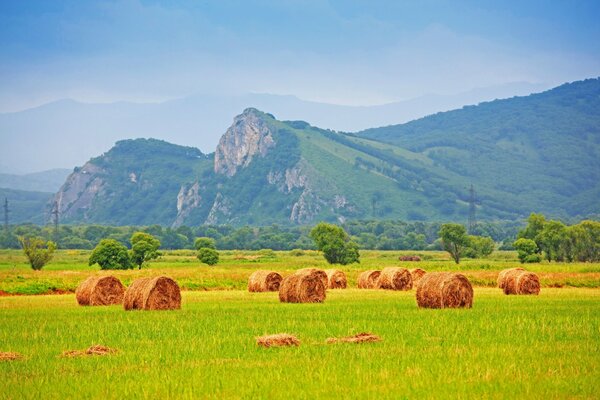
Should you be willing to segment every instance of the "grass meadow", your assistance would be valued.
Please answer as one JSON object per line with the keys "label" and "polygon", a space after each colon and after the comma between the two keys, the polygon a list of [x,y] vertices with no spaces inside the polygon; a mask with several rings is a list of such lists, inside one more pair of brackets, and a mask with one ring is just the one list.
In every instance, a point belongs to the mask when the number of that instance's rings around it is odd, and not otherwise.
{"label": "grass meadow", "polygon": [[[264,257],[254,252],[223,252],[221,264],[212,268],[200,265],[190,252],[171,252],[142,271],[116,271],[116,275],[128,282],[139,276],[168,274],[190,290],[183,290],[181,311],[124,311],[120,306],[100,307],[79,307],[73,294],[9,296],[21,290],[48,289],[70,288],[98,269],[86,266],[87,253],[62,251],[41,273],[29,270],[19,252],[0,252],[0,320],[0,350],[22,353],[23,360],[0,361],[0,399],[133,398],[195,399],[200,398],[314,399],[319,398],[388,399],[443,398],[598,398],[600,390],[600,291],[598,287],[599,264],[541,264],[527,267],[539,273],[544,284],[540,296],[506,296],[492,286],[499,269],[515,265],[514,254],[496,254],[488,260],[468,260],[456,267],[443,253],[422,254],[428,259],[414,265],[429,270],[462,270],[476,282],[473,309],[418,310],[414,290],[406,292],[354,289],[358,270],[403,264],[396,261],[400,252],[364,252],[360,265],[345,266],[351,289],[329,290],[324,304],[281,304],[276,293],[249,293],[244,290],[248,275],[257,267],[287,271],[308,266],[326,267],[317,252],[294,257],[283,251]],[[267,349],[256,346],[256,336],[284,332],[294,334],[301,340],[301,346]],[[350,335],[367,331],[379,335],[383,342],[359,344],[326,344],[326,338]],[[119,350],[115,355],[62,358],[63,351],[87,348],[97,343]]]}

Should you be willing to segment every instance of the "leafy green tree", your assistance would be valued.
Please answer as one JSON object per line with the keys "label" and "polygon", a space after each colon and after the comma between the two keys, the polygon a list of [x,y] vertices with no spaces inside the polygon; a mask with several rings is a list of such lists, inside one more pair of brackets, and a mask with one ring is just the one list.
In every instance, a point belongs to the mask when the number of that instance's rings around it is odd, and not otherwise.
{"label": "leafy green tree", "polygon": [[538,253],[538,248],[537,244],[533,240],[525,238],[519,238],[513,243],[513,247],[517,250],[519,260],[522,263],[526,262],[528,257],[537,253]]}
{"label": "leafy green tree", "polygon": [[527,226],[522,230],[518,232],[517,238],[524,238],[534,240],[538,246],[539,250],[541,251],[537,238],[544,228],[546,221],[544,215],[531,213],[527,220]]}
{"label": "leafy green tree", "polygon": [[56,244],[51,241],[45,242],[42,238],[36,237],[29,237],[19,236],[18,239],[21,246],[33,270],[40,270],[52,259],[54,251],[56,250]]}
{"label": "leafy green tree", "polygon": [[587,261],[592,262],[596,262],[600,261],[600,222],[598,221],[585,220],[576,225],[572,226],[570,234],[574,243],[572,249],[574,258],[583,262]]}
{"label": "leafy green tree", "polygon": [[472,235],[469,235],[469,246],[465,250],[465,257],[474,258],[479,258],[484,257],[490,255],[494,251],[495,247],[495,243],[492,238]]}
{"label": "leafy green tree", "polygon": [[548,261],[564,261],[564,248],[567,236],[566,226],[561,222],[552,220],[545,223],[543,228],[539,234],[537,235],[535,240],[537,244],[543,251],[545,256]]}
{"label": "leafy green tree", "polygon": [[133,264],[137,265],[139,269],[148,261],[158,258],[161,254],[158,250],[161,244],[159,240],[149,233],[141,232],[137,232],[132,235],[130,240],[132,248],[130,253],[130,257]]}
{"label": "leafy green tree", "polygon": [[208,237],[197,237],[194,243],[194,247],[198,250],[205,248],[216,249],[216,243],[215,239]]}
{"label": "leafy green tree", "polygon": [[359,262],[359,255],[358,246],[351,240],[346,232],[340,227],[336,225],[321,222],[310,231],[310,236],[313,240],[318,250],[322,251],[326,260],[331,264],[339,264],[346,265],[352,263]]}
{"label": "leafy green tree", "polygon": [[94,249],[90,255],[88,265],[100,264],[101,269],[131,269],[133,266],[126,246],[113,239],[103,239]]}
{"label": "leafy green tree", "polygon": [[442,225],[439,232],[439,236],[441,240],[443,248],[449,253],[456,264],[458,264],[465,251],[469,247],[470,243],[465,227],[462,225],[454,223],[448,223]]}
{"label": "leafy green tree", "polygon": [[217,250],[213,248],[208,248],[204,247],[206,248],[199,248],[197,257],[201,262],[212,266],[213,265],[217,264],[219,260],[219,254]]}

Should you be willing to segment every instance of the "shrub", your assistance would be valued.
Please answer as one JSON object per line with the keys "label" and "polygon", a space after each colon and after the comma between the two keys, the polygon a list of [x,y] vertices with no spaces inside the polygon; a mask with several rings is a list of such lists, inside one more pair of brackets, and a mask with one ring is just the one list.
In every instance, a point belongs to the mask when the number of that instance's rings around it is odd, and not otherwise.
{"label": "shrub", "polygon": [[535,241],[530,239],[524,238],[519,238],[512,244],[517,251],[519,260],[523,263],[526,262],[540,262],[538,261],[527,261],[528,257],[535,255],[538,251],[538,247]]}
{"label": "shrub", "polygon": [[218,251],[212,248],[202,248],[198,250],[198,254],[197,256],[198,258],[201,262],[212,266],[213,265],[217,264],[219,260],[219,256]]}
{"label": "shrub", "polygon": [[46,242],[42,239],[36,237],[32,238],[20,236],[18,239],[25,254],[33,270],[41,270],[51,259],[56,248],[56,244],[50,241]]}
{"label": "shrub", "polygon": [[209,237],[197,237],[194,243],[194,247],[198,250],[205,248],[215,249],[216,251],[216,243],[214,239]]}
{"label": "shrub", "polygon": [[525,263],[538,263],[542,261],[542,257],[538,254],[529,254],[524,260]]}

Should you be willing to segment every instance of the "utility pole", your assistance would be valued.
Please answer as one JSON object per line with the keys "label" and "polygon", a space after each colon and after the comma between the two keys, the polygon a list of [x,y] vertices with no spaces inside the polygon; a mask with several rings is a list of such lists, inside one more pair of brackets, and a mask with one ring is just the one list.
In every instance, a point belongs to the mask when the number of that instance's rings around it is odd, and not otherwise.
{"label": "utility pole", "polygon": [[471,184],[469,191],[469,198],[468,200],[469,204],[468,227],[468,233],[473,234],[474,229],[477,222],[476,219],[476,202],[477,202],[473,185]]}
{"label": "utility pole", "polygon": [[3,204],[4,214],[4,225],[5,231],[8,235],[9,229],[9,211],[10,213],[8,202],[8,200],[5,196],[4,206]]}
{"label": "utility pole", "polygon": [[58,204],[55,200],[53,208],[51,213],[53,217],[54,231],[54,236],[55,242],[57,242],[59,237],[59,215]]}

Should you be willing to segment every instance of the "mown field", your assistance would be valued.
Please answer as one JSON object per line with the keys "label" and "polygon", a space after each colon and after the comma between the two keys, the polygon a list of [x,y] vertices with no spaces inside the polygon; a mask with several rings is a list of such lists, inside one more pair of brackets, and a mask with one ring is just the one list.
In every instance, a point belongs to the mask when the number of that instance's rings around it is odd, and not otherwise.
{"label": "mown field", "polygon": [[[276,293],[254,294],[238,291],[184,292],[182,309],[177,311],[124,311],[118,307],[77,307],[74,295],[0,297],[0,348],[4,351],[15,351],[24,354],[23,360],[0,362],[1,399],[122,398],[296,398],[300,399],[317,398],[397,399],[406,398],[598,398],[600,377],[600,289],[545,288],[538,297],[503,296],[498,289],[476,287],[474,306],[469,310],[426,310],[415,307],[414,292],[391,292],[353,289],[329,291],[324,304],[280,304]],[[264,349],[256,345],[255,336],[280,332],[294,333],[302,340],[299,347]],[[360,344],[325,344],[327,338],[358,333],[365,331],[381,335],[383,342]],[[92,344],[102,344],[119,350],[114,355],[61,358],[62,351],[86,348]]]}
{"label": "mown field", "polygon": [[[126,284],[139,277],[165,274],[175,279],[184,290],[238,290],[246,288],[248,276],[256,269],[270,269],[285,274],[290,273],[297,269],[309,267],[326,268],[330,267],[317,251],[305,251],[298,257],[286,251],[277,252],[251,251],[220,251],[221,262],[212,268],[200,263],[192,250],[173,251],[165,251],[162,257],[141,270],[114,271],[100,272],[114,274]],[[89,250],[59,250],[53,260],[41,271],[32,271],[20,250],[0,250],[0,295],[26,294],[44,294],[74,292],[78,284],[90,275],[100,271],[99,266],[88,267]],[[515,252],[496,252],[486,259],[466,259],[457,265],[443,252],[361,251],[361,263],[338,267],[346,273],[350,287],[355,287],[358,272],[370,269],[379,269],[391,266],[419,267],[429,271],[462,271],[475,286],[495,287],[498,272],[503,269],[520,266]],[[600,264],[580,263],[545,263],[531,264],[525,267],[539,274],[543,287],[561,287],[600,288]],[[402,254],[419,254],[424,261],[418,262],[399,262],[398,257]]]}

